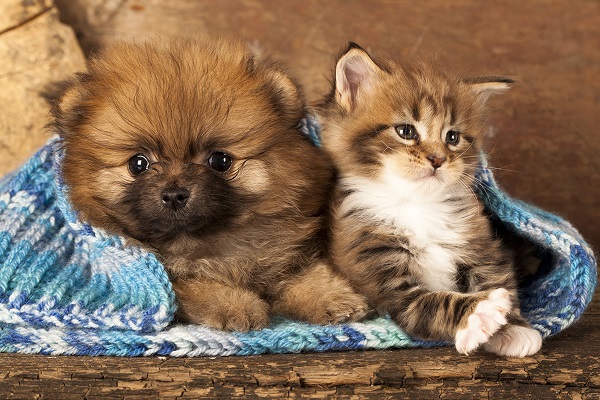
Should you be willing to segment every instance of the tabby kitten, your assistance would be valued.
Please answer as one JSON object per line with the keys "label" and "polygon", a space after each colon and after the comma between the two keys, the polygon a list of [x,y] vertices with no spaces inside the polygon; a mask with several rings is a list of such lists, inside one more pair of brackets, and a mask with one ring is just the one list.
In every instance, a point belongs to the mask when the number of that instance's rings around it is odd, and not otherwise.
{"label": "tabby kitten", "polygon": [[496,237],[473,190],[475,172],[486,128],[485,119],[486,101],[490,95],[508,89],[512,81],[504,78],[483,78],[468,80],[452,78],[427,63],[374,62],[366,52],[352,43],[337,62],[334,87],[331,93],[317,109],[322,127],[322,145],[332,157],[339,171],[339,180],[334,207],[332,256],[336,265],[369,300],[378,311],[388,313],[406,332],[421,339],[453,341],[459,353],[469,354],[482,345],[487,350],[500,355],[522,357],[536,353],[541,347],[541,335],[520,316],[514,267],[511,254]]}

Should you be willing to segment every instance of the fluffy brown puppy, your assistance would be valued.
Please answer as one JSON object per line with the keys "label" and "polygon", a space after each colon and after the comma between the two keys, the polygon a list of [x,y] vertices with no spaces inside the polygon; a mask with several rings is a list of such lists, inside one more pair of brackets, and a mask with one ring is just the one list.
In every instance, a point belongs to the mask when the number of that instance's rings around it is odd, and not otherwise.
{"label": "fluffy brown puppy", "polygon": [[218,328],[243,331],[267,326],[271,312],[316,323],[332,323],[361,317],[367,308],[364,298],[351,290],[346,280],[334,274],[323,260],[328,195],[332,179],[332,167],[327,157],[296,129],[306,110],[299,87],[272,61],[252,55],[240,42],[202,37],[194,39],[174,39],[143,44],[121,43],[113,45],[89,62],[88,72],[79,74],[68,85],[54,108],[55,125],[65,150],[63,172],[73,205],[82,219],[96,226],[130,238],[158,253],[171,275],[182,318]]}

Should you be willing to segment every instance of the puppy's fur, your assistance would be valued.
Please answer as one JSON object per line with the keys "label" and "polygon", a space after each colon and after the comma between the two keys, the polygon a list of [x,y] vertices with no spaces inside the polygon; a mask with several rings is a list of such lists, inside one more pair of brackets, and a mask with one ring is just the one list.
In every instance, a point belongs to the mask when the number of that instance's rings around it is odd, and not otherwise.
{"label": "puppy's fur", "polygon": [[244,331],[265,326],[272,312],[321,324],[362,317],[367,303],[323,262],[328,195],[333,173],[329,159],[296,129],[306,110],[299,87],[273,61],[251,55],[241,43],[223,38],[198,37],[140,44],[122,43],[113,45],[89,62],[88,72],[80,74],[68,84],[53,110],[55,126],[61,136],[65,152],[63,172],[72,203],[82,219],[112,232],[126,236],[159,253],[171,275],[183,319],[219,328]]}

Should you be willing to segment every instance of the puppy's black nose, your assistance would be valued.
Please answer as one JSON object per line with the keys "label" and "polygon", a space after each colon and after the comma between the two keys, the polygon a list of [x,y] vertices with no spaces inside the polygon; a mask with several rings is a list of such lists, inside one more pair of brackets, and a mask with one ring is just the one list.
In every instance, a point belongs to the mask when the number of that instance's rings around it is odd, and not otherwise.
{"label": "puppy's black nose", "polygon": [[170,208],[174,210],[179,210],[185,206],[189,198],[190,192],[186,189],[177,187],[173,188],[165,189],[162,193],[162,200],[164,208]]}

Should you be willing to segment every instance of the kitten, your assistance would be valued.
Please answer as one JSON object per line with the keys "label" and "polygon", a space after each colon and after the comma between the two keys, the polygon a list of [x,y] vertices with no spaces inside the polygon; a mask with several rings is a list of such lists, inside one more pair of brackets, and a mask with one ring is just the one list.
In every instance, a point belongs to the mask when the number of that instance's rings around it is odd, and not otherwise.
{"label": "kitten", "polygon": [[541,346],[541,336],[520,316],[514,267],[510,253],[496,237],[473,190],[475,172],[486,128],[485,119],[486,101],[491,94],[507,90],[513,81],[502,78],[457,79],[446,75],[432,65],[412,61],[375,63],[363,49],[353,43],[337,62],[334,89],[317,109],[322,127],[322,143],[339,170],[333,225],[332,256],[336,265],[369,300],[372,306],[388,314],[408,333],[420,339],[454,341],[458,352],[469,354],[481,345],[488,351],[507,356],[525,356],[537,352]]}
{"label": "kitten", "polygon": [[159,254],[171,276],[182,319],[222,329],[243,331],[265,327],[272,312],[316,323],[332,323],[361,318],[367,305],[363,297],[353,292],[348,282],[334,272],[324,261],[326,210],[333,174],[330,159],[297,130],[306,108],[299,86],[271,59],[252,55],[240,42],[201,36],[193,39],[114,44],[90,61],[88,71],[77,75],[68,85],[53,110],[56,131],[60,134],[65,155],[62,170],[73,206],[83,220],[112,233],[119,234]]}

